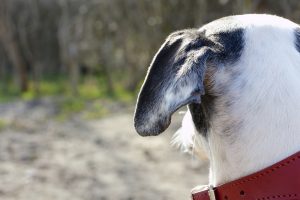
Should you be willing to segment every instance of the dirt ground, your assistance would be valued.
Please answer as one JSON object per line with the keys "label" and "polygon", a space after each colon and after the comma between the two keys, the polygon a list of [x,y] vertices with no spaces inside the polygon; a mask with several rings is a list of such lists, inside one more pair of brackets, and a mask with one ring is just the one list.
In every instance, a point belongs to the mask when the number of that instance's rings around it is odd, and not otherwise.
{"label": "dirt ground", "polygon": [[197,185],[207,182],[208,162],[195,160],[191,155],[180,153],[180,151],[170,145],[172,135],[180,125],[180,117],[177,113],[171,127],[163,134],[157,137],[141,137],[134,131],[132,119],[133,108],[118,109],[104,118],[95,120],[85,119],[79,115],[63,121],[53,119],[58,108],[50,99],[30,102],[18,102],[0,105],[0,120],[6,124],[0,131],[0,199],[5,200],[111,200],[190,200],[190,189]]}

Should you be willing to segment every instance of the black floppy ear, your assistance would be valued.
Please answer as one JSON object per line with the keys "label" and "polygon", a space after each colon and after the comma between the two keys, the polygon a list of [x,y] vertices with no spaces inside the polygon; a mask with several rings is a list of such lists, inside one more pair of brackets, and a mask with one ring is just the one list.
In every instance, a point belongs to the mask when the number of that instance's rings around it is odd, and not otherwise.
{"label": "black floppy ear", "polygon": [[204,93],[204,88],[203,84],[207,60],[212,56],[213,52],[210,47],[214,44],[209,40],[203,36],[196,30],[191,30],[185,30],[173,33],[166,40],[153,59],[138,97],[134,119],[134,124],[137,132],[142,136],[157,135],[164,131],[169,125],[171,121],[171,116],[176,110],[185,105],[192,103],[201,103],[201,97]]}

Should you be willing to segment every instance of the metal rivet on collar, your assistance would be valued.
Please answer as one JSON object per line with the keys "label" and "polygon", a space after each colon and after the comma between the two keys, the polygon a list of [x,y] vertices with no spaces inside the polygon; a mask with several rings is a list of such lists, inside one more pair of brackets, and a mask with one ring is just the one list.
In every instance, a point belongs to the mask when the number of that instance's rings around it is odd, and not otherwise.
{"label": "metal rivet on collar", "polygon": [[210,185],[208,189],[208,193],[210,200],[216,200],[215,193],[213,186]]}

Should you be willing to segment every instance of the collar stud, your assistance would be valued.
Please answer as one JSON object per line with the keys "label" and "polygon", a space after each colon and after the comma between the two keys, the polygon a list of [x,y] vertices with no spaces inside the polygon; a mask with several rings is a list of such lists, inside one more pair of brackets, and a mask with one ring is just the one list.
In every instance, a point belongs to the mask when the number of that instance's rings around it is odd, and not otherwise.
{"label": "collar stud", "polygon": [[216,200],[215,192],[213,187],[211,184],[208,189],[208,195],[210,200]]}

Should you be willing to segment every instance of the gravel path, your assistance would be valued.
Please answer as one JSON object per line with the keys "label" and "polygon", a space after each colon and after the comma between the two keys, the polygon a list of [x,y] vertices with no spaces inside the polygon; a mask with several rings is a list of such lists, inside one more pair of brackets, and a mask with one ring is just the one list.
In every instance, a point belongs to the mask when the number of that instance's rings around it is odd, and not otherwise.
{"label": "gravel path", "polygon": [[207,162],[194,160],[190,155],[181,153],[170,145],[172,135],[179,126],[181,117],[178,113],[167,132],[158,137],[150,137],[144,138],[137,135],[132,126],[132,109],[125,109],[102,119],[89,120],[76,116],[62,122],[55,120],[54,116],[57,111],[56,105],[49,100],[32,102],[19,102],[0,105],[0,120],[7,124],[0,132],[0,200],[7,200],[146,200],[182,200],[190,198],[190,189],[198,184],[204,184],[207,179]]}

